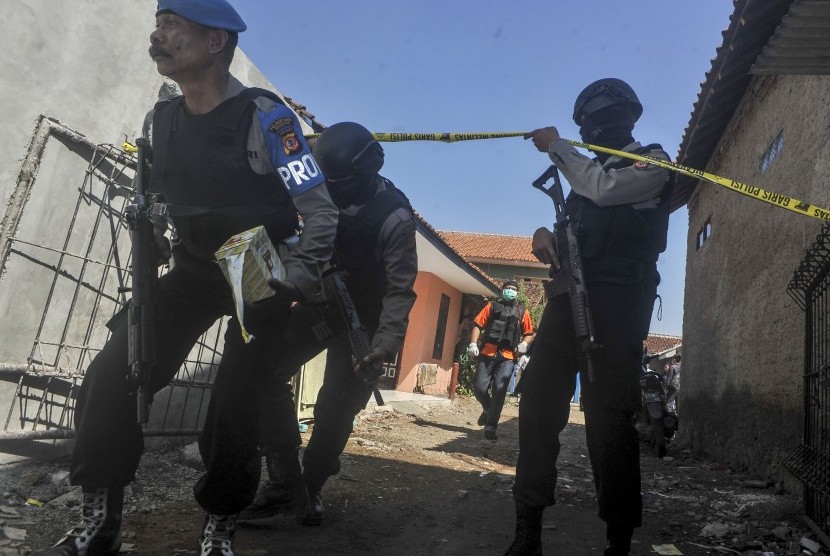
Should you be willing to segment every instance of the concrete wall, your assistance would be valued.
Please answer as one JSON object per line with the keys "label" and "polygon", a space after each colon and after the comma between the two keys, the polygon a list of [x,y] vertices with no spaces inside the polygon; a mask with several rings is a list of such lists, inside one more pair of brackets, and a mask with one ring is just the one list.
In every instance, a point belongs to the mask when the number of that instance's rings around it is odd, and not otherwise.
{"label": "concrete wall", "polygon": [[[415,390],[419,364],[437,365],[436,384],[448,385],[452,364],[461,308],[462,293],[431,273],[419,272],[413,287],[418,297],[411,311],[408,331],[401,356],[400,375],[396,389],[402,391],[411,392]],[[432,357],[441,297],[442,293],[450,298],[443,348],[442,357],[438,359]],[[443,392],[429,391],[434,394],[443,394],[447,392],[445,387]]]}
{"label": "concrete wall", "polygon": [[[0,36],[0,51],[5,53],[0,62],[3,78],[0,82],[0,175],[0,208],[6,205],[38,117],[41,113],[54,118],[97,143],[121,144],[126,136],[133,139],[139,131],[145,114],[155,102],[163,82],[147,52],[150,34],[154,28],[156,0],[3,0],[4,31]],[[245,83],[273,89],[272,85],[239,50],[231,71]]]}
{"label": "concrete wall", "polygon": [[[21,240],[55,249],[82,254],[100,205],[116,207],[118,199],[104,198],[100,189],[87,188],[95,197],[78,211],[78,220],[72,223],[80,188],[85,181],[91,150],[80,143],[121,145],[125,138],[133,139],[139,132],[145,115],[155,102],[164,82],[147,53],[157,5],[155,0],[7,0],[3,3],[4,31],[0,36],[0,74],[4,75],[0,85],[0,229],[0,247],[7,247],[6,240],[14,236],[16,252],[3,261],[6,269],[0,277],[0,363],[29,364],[36,336],[67,345],[81,345],[82,350],[69,349],[73,357],[57,362],[70,368],[83,367],[107,334],[103,324],[117,307],[114,274],[101,282],[100,267],[91,265],[81,281],[78,259],[66,260],[61,266],[67,271],[57,282],[48,311],[56,316],[38,331],[54,275],[58,254],[41,248],[25,247]],[[231,70],[243,83],[275,90],[272,83],[238,50]],[[59,312],[72,310],[77,314],[91,314],[96,295],[104,291],[105,302],[93,319],[90,333],[85,326],[64,332]],[[42,114],[58,122],[84,139],[78,143],[51,134],[37,145],[31,143]],[[129,245],[125,235],[116,241],[117,216],[111,233],[101,234],[94,250],[85,255],[101,261],[114,240],[124,262]],[[0,381],[0,413],[6,415],[15,384]],[[39,354],[40,344],[31,360],[51,363],[50,353]],[[24,161],[35,170],[30,181],[20,170]],[[82,353],[88,344],[94,351]],[[71,225],[77,233],[67,234]],[[81,284],[77,298],[73,292]]]}
{"label": "concrete wall", "polygon": [[[802,394],[804,314],[791,300],[785,290],[805,251],[818,233],[820,222],[704,182],[698,186],[689,203],[689,222],[683,338],[683,371],[680,398],[682,438],[689,439],[693,448],[734,466],[746,468],[760,475],[785,476],[778,464],[800,442],[803,416]],[[830,180],[830,78],[811,76],[755,77],[706,170],[713,173],[826,207]],[[783,151],[762,176],[761,157],[782,128],[784,135]],[[696,236],[707,220],[711,221],[711,238],[697,252]]]}

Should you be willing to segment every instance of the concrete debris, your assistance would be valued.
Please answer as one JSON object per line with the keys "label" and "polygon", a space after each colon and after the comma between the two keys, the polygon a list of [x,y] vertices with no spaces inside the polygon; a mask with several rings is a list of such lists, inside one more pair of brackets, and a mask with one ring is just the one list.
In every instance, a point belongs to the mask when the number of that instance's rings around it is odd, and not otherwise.
{"label": "concrete debris", "polygon": [[800,545],[811,552],[815,554],[819,552],[821,548],[820,544],[807,537],[802,537],[800,540]]}
{"label": "concrete debris", "polygon": [[25,529],[21,529],[7,526],[0,529],[6,539],[13,541],[24,541],[27,536],[27,532]]}
{"label": "concrete debris", "polygon": [[741,483],[745,488],[750,488],[765,489],[774,484],[772,480],[745,480]]}
{"label": "concrete debris", "polygon": [[726,536],[730,531],[730,527],[727,523],[715,522],[713,523],[709,523],[703,527],[701,532],[701,536],[708,538],[722,538]]}
{"label": "concrete debris", "polygon": [[652,545],[652,549],[660,556],[682,556],[683,554],[675,545],[671,544],[666,544],[662,545]]}

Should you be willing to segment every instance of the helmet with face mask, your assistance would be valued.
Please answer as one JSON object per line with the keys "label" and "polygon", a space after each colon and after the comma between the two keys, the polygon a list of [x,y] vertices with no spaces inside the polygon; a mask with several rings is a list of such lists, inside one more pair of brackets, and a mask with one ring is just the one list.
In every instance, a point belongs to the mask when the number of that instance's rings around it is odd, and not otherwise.
{"label": "helmet with face mask", "polygon": [[361,205],[371,199],[375,191],[375,179],[384,162],[384,154],[381,146],[367,129],[361,125],[353,122],[340,122],[329,127],[321,134],[313,148],[313,155],[325,176],[328,189],[333,201],[338,207],[343,208],[353,205]]}
{"label": "helmet with face mask", "polygon": [[502,297],[505,301],[512,302],[516,300],[518,296],[518,288],[516,280],[505,280],[502,285]]}
{"label": "helmet with face mask", "polygon": [[642,114],[643,108],[634,90],[624,81],[614,78],[604,78],[590,84],[579,94],[575,103],[573,117],[574,121],[579,127],[582,140],[589,143],[601,140],[606,146],[621,147],[630,142],[630,135],[635,123]]}

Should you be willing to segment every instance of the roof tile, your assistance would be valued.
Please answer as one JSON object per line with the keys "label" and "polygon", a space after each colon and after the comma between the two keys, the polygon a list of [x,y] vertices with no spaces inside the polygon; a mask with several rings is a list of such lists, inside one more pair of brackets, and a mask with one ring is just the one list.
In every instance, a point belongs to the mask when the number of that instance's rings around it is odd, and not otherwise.
{"label": "roof tile", "polygon": [[480,233],[451,231],[438,231],[439,235],[456,251],[466,258],[472,257],[505,261],[539,262],[531,253],[532,238],[528,236],[518,236]]}

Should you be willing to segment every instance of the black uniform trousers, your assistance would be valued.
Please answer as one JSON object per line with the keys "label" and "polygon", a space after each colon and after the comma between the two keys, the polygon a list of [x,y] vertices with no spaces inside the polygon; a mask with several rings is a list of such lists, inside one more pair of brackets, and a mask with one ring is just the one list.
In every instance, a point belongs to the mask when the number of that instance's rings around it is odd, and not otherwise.
{"label": "black uniform trousers", "polygon": [[[319,491],[330,476],[337,474],[340,468],[339,458],[345,447],[353,428],[354,417],[365,407],[373,390],[356,376],[353,369],[351,348],[346,333],[341,333],[320,343],[310,330],[315,318],[312,310],[300,305],[295,307],[285,335],[288,353],[281,361],[272,379],[260,397],[261,443],[263,452],[268,453],[298,447],[301,443],[292,394],[288,381],[299,367],[327,348],[324,379],[314,407],[314,426],[303,456],[303,474],[310,491]],[[372,337],[374,328],[366,332]]]}
{"label": "black uniform trousers", "polygon": [[[283,349],[282,334],[289,315],[289,307],[266,302],[245,315],[246,327],[256,337],[248,345],[243,342],[238,321],[234,316],[229,320],[199,447],[207,470],[194,487],[195,498],[209,514],[235,514],[250,504],[258,486],[260,471],[259,424],[255,400],[259,385],[274,368]],[[71,483],[89,488],[125,486],[133,481],[143,448],[142,429],[136,422],[135,388],[125,379],[129,371],[127,362],[128,330],[126,312],[121,312],[108,325],[112,331],[111,337],[87,369],[78,397],[75,413],[76,440],[72,460]],[[157,363],[148,381],[152,392],[157,392],[171,381],[200,336],[222,316],[234,314],[230,289],[215,264],[207,262],[203,268],[190,272],[178,266],[160,278],[156,309]]]}
{"label": "black uniform trousers", "polygon": [[[642,348],[644,313],[653,306],[653,301],[646,303],[641,285],[597,283],[588,286],[596,340],[603,346],[595,356],[595,382],[589,382],[584,369],[580,369],[587,443],[599,505],[599,517],[608,523],[634,528],[640,526],[642,509],[638,438],[632,419],[640,401],[638,378]],[[515,500],[529,506],[540,507],[554,504],[557,478],[556,462],[560,451],[559,433],[567,426],[578,366],[569,296],[559,295],[548,302],[534,342],[533,354],[523,375],[520,386],[519,442],[520,448],[513,491]]]}

